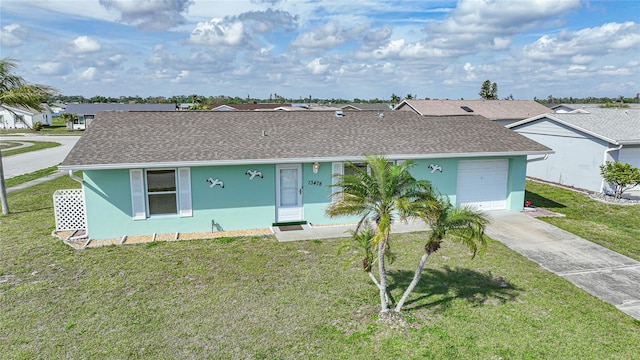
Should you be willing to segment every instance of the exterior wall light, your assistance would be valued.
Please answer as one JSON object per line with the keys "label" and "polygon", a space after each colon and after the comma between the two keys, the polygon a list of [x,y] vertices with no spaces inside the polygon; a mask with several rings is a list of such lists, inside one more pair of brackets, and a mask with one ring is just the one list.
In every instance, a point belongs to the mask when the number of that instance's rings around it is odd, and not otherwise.
{"label": "exterior wall light", "polygon": [[319,167],[319,163],[317,162],[315,162],[312,167],[313,173],[316,174],[317,174]]}

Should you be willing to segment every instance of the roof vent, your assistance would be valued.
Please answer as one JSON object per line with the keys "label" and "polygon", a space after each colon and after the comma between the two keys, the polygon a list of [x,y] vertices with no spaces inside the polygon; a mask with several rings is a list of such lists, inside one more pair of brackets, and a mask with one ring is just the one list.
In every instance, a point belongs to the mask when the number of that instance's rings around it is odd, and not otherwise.
{"label": "roof vent", "polygon": [[461,106],[462,109],[467,112],[474,112],[470,107],[466,106]]}
{"label": "roof vent", "polygon": [[384,118],[384,113],[383,112],[379,112],[378,115],[379,118]]}
{"label": "roof vent", "polygon": [[338,117],[344,117],[344,115],[343,111],[339,110],[335,111],[335,116]]}

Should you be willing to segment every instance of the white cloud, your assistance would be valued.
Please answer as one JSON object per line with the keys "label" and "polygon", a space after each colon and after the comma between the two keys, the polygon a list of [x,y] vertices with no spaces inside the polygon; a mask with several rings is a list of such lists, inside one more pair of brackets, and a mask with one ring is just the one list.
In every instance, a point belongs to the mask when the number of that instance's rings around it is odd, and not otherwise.
{"label": "white cloud", "polygon": [[189,43],[196,44],[214,46],[220,45],[235,46],[239,45],[243,43],[244,28],[242,22],[236,21],[230,23],[222,21],[224,19],[215,19],[215,18],[207,22],[198,23],[196,27],[192,32],[189,39]]}
{"label": "white cloud", "polygon": [[328,71],[329,65],[327,62],[320,58],[316,58],[307,64],[307,68],[312,71],[310,72],[315,75],[324,74]]}
{"label": "white cloud", "polygon": [[120,14],[118,21],[131,25],[146,31],[154,31],[170,29],[186,22],[184,15],[188,10],[190,6],[194,4],[194,0],[137,0],[133,1],[129,0],[99,0],[99,2],[106,10],[114,10]]}
{"label": "white cloud", "polygon": [[34,66],[33,70],[36,73],[42,75],[65,75],[70,72],[70,68],[66,62],[47,62]]}
{"label": "white cloud", "polygon": [[102,48],[100,43],[98,41],[87,36],[80,36],[72,41],[72,52],[79,54],[90,53],[99,51]]}
{"label": "white cloud", "polygon": [[90,67],[81,72],[80,77],[83,80],[94,80],[97,71],[95,67]]}
{"label": "white cloud", "polygon": [[180,82],[184,79],[188,77],[190,73],[190,71],[186,70],[182,70],[175,78],[171,80],[171,83],[176,83]]}
{"label": "white cloud", "polygon": [[3,47],[17,47],[22,45],[29,37],[27,32],[18,24],[10,24],[3,27],[0,32],[0,45]]}
{"label": "white cloud", "polygon": [[640,24],[633,22],[627,22],[623,23],[608,23],[598,27],[587,28],[577,31],[563,31],[554,37],[547,35],[542,36],[535,42],[524,47],[524,55],[528,58],[538,60],[545,60],[564,61],[564,58],[569,57],[573,60],[577,60],[581,63],[585,63],[587,59],[592,59],[603,56],[608,53],[635,49],[640,47]]}
{"label": "white cloud", "polygon": [[471,65],[472,64],[467,62],[463,67],[467,75],[466,74],[466,79],[468,80],[472,80],[476,79],[476,75],[474,74],[474,70],[475,68]]}
{"label": "white cloud", "polygon": [[299,34],[289,45],[293,48],[304,53],[307,53],[318,50],[328,50],[334,48],[354,39],[359,39],[367,29],[366,25],[358,24],[351,28],[341,28],[340,25],[334,22],[330,22],[320,26],[316,27],[305,33]]}

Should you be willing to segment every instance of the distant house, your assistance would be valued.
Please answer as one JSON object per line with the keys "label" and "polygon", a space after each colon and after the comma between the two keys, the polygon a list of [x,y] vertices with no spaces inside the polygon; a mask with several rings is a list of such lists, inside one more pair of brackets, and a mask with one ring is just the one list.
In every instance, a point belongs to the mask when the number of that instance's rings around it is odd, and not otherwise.
{"label": "distant house", "polygon": [[263,110],[273,110],[280,107],[285,106],[291,106],[291,104],[285,103],[243,103],[241,104],[225,104],[216,106],[208,105],[212,107],[211,110],[216,111],[240,111]]}
{"label": "distant house", "polygon": [[91,239],[112,239],[124,236],[260,229],[283,223],[311,223],[315,225],[352,223],[356,218],[329,218],[323,213],[332,200],[334,175],[350,171],[344,166],[348,162],[362,163],[367,154],[383,155],[391,161],[414,160],[413,176],[428,180],[455,204],[474,206],[484,210],[505,209],[518,212],[523,209],[527,156],[552,153],[550,149],[480,116],[423,117],[411,112],[343,111],[291,111],[123,112],[100,112],[91,128],[78,142],[60,166],[60,170],[83,171],[83,189],[76,203],[86,207],[86,229]]}
{"label": "distant house", "polygon": [[[566,113],[578,111],[587,111],[590,109],[594,109],[602,108],[604,104],[590,103],[583,104],[560,104],[549,107],[556,113]],[[636,109],[640,109],[640,104],[628,103],[630,104],[624,104],[627,108]]]}
{"label": "distant house", "polygon": [[533,100],[404,100],[393,109],[401,111],[413,111],[424,116],[472,115],[479,115],[494,121],[504,126],[518,121],[549,112],[549,108]]}
{"label": "distant house", "polygon": [[394,106],[384,103],[351,103],[338,105],[342,110],[374,110],[385,111],[392,110]]}
{"label": "distant house", "polygon": [[601,177],[599,166],[608,161],[618,161],[630,164],[635,167],[640,167],[640,109],[614,109],[588,108],[586,113],[582,111],[573,113],[552,113],[535,116],[507,126],[507,127],[535,141],[551,148],[556,152],[543,162],[530,162],[526,172],[528,176],[564,185],[596,192],[607,192],[611,190]]}
{"label": "distant house", "polygon": [[78,116],[73,125],[73,130],[83,130],[88,126],[95,117],[98,112],[103,111],[176,111],[176,104],[131,104],[109,103],[93,103],[89,104],[81,103],[70,103],[66,105],[66,113],[74,114]]}
{"label": "distant house", "polygon": [[3,103],[0,107],[0,128],[5,129],[32,129],[35,123],[39,122],[44,126],[48,126],[52,125],[52,113],[50,107],[46,104],[42,104],[42,109],[35,109],[18,106],[9,106]]}

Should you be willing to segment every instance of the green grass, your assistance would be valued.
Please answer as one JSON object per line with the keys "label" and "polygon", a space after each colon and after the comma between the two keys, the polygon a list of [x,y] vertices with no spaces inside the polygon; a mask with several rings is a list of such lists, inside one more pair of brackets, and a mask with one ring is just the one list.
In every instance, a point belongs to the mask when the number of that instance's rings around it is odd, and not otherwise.
{"label": "green grass", "polygon": [[5,180],[5,184],[7,188],[15,186],[26,182],[44,177],[54,173],[58,171],[58,166],[54,166],[43,169],[38,170],[34,172],[26,174],[13,177]]}
{"label": "green grass", "polygon": [[[2,150],[2,156],[5,157],[18,154],[34,151],[55,147],[62,145],[56,142],[36,141],[25,141],[21,140],[17,141],[11,140],[3,140],[2,142],[8,145],[1,146]],[[29,143],[34,144],[30,146],[13,149],[11,148],[16,147],[21,145],[21,143]]]}
{"label": "green grass", "polygon": [[83,131],[77,130],[67,130],[65,125],[63,121],[58,121],[54,120],[51,126],[44,127],[39,131],[35,131],[27,129],[0,129],[0,135],[10,135],[23,134],[46,135],[73,135],[77,136],[83,134]]}
{"label": "green grass", "polygon": [[533,205],[566,215],[566,217],[549,217],[540,219],[577,235],[634,259],[640,261],[640,205],[628,206],[606,204],[590,199],[587,195],[558,187],[531,181],[527,181],[526,199],[531,200]]}
{"label": "green grass", "polygon": [[[12,214],[0,217],[0,351],[1,357],[15,359],[50,358],[75,358],[108,359],[140,358],[345,359],[631,359],[640,354],[640,323],[496,242],[491,240],[486,254],[471,261],[467,250],[456,243],[448,243],[429,260],[423,278],[406,306],[407,325],[394,327],[377,321],[378,292],[358,266],[343,266],[351,254],[336,254],[341,240],[331,239],[303,242],[279,243],[272,237],[249,237],[155,243],[74,250],[50,235],[54,225],[51,196],[54,190],[79,187],[71,178],[64,177],[8,195]],[[408,283],[422,248],[422,234],[393,235],[393,249],[399,256],[390,267],[391,287],[395,298]]]}

